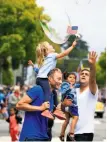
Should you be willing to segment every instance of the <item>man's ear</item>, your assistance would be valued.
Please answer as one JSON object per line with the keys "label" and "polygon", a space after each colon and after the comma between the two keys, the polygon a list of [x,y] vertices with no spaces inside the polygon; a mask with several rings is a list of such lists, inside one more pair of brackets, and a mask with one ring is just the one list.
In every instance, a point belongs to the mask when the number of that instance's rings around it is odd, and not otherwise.
{"label": "man's ear", "polygon": [[49,75],[48,79],[49,83],[51,81],[51,77]]}
{"label": "man's ear", "polygon": [[48,79],[49,83],[50,82],[53,80],[52,76],[49,76]]}

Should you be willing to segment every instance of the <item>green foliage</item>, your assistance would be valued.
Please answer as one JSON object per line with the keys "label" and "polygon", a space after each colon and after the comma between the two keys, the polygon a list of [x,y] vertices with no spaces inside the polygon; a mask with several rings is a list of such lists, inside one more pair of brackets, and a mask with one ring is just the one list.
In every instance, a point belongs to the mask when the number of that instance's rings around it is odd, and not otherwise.
{"label": "green foliage", "polygon": [[12,74],[12,69],[8,68],[7,70],[3,70],[3,76],[2,81],[3,79],[3,84],[8,85],[13,85],[14,81],[13,72]]}
{"label": "green foliage", "polygon": [[[88,51],[89,46],[88,46],[86,41],[80,40],[79,40],[77,44],[77,45],[69,55],[70,58],[77,58],[82,59],[87,57]],[[76,37],[74,36],[70,36],[69,41],[68,39],[69,45],[69,46],[72,45],[72,44]]]}
{"label": "green foliage", "polygon": [[13,69],[17,69],[18,68],[20,63],[21,63],[19,58],[17,57],[13,58],[12,57],[12,61],[11,59]]}
{"label": "green foliage", "polygon": [[104,52],[102,52],[100,57],[98,63],[103,70],[105,71],[106,69],[106,51]]}
{"label": "green foliage", "polygon": [[36,46],[41,40],[43,38],[44,34],[40,25],[39,20],[42,20],[49,21],[50,19],[47,15],[43,14],[44,8],[42,7],[38,7],[35,2],[35,0],[0,0],[0,59],[4,54],[6,59],[9,55],[10,56],[14,59],[12,60],[16,60],[18,64],[17,65],[15,68],[19,66],[20,60],[24,60],[24,61],[26,64],[29,58],[34,61],[35,61],[35,52]]}
{"label": "green foliage", "polygon": [[96,66],[96,70],[97,72],[96,71],[97,83],[100,88],[101,88],[105,87],[106,81],[106,51],[105,51],[103,52],[102,52],[100,56]]}
{"label": "green foliage", "polygon": [[[0,0],[0,61],[3,61],[0,63],[0,67],[2,67],[3,73],[3,83],[7,84],[10,83],[10,85],[13,81],[13,78],[11,70],[10,71],[11,66],[11,64],[13,69],[17,69],[19,66],[19,64],[23,62],[23,63],[27,65],[28,60],[30,59],[34,62],[36,58],[35,57],[35,51],[37,44],[41,41],[44,36],[44,33],[40,25],[39,19],[40,20],[49,21],[50,19],[47,15],[43,14],[44,8],[42,7],[38,7],[35,0]],[[8,62],[8,57],[12,57],[11,60],[12,64]]]}

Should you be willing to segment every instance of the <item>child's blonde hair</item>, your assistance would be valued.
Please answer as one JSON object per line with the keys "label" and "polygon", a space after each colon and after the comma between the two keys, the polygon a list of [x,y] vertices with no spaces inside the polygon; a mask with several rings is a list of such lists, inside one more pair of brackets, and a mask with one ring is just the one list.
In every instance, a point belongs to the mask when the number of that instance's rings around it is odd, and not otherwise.
{"label": "child's blonde hair", "polygon": [[44,59],[47,55],[48,47],[49,43],[45,41],[45,42],[40,43],[37,48],[36,51],[36,55],[38,67],[39,67],[43,64],[44,60]]}

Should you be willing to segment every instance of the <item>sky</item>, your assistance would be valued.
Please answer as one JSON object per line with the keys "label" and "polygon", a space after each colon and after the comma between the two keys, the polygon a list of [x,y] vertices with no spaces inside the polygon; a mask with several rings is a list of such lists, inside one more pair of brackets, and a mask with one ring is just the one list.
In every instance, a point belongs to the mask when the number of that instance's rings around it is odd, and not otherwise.
{"label": "sky", "polygon": [[81,38],[87,42],[90,48],[88,49],[91,51],[96,51],[99,56],[101,52],[103,52],[106,46],[106,0],[36,0],[36,1],[39,6],[43,6],[45,9],[44,13],[49,15],[51,18],[51,20],[50,25],[54,28],[55,28],[58,33],[63,37],[65,36],[67,27],[69,24],[68,18],[67,15],[69,16],[71,23],[71,25],[75,25],[79,27],[78,32],[82,34],[84,36]]}

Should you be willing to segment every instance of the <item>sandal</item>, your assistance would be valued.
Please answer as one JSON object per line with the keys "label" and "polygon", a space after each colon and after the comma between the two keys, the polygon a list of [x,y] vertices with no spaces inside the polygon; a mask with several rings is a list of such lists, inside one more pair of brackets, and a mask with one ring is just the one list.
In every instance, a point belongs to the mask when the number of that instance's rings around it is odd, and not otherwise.
{"label": "sandal", "polygon": [[60,135],[59,138],[61,141],[64,141],[64,135]]}
{"label": "sandal", "polygon": [[70,141],[74,141],[75,142],[74,133],[70,133],[68,134],[69,140]]}

